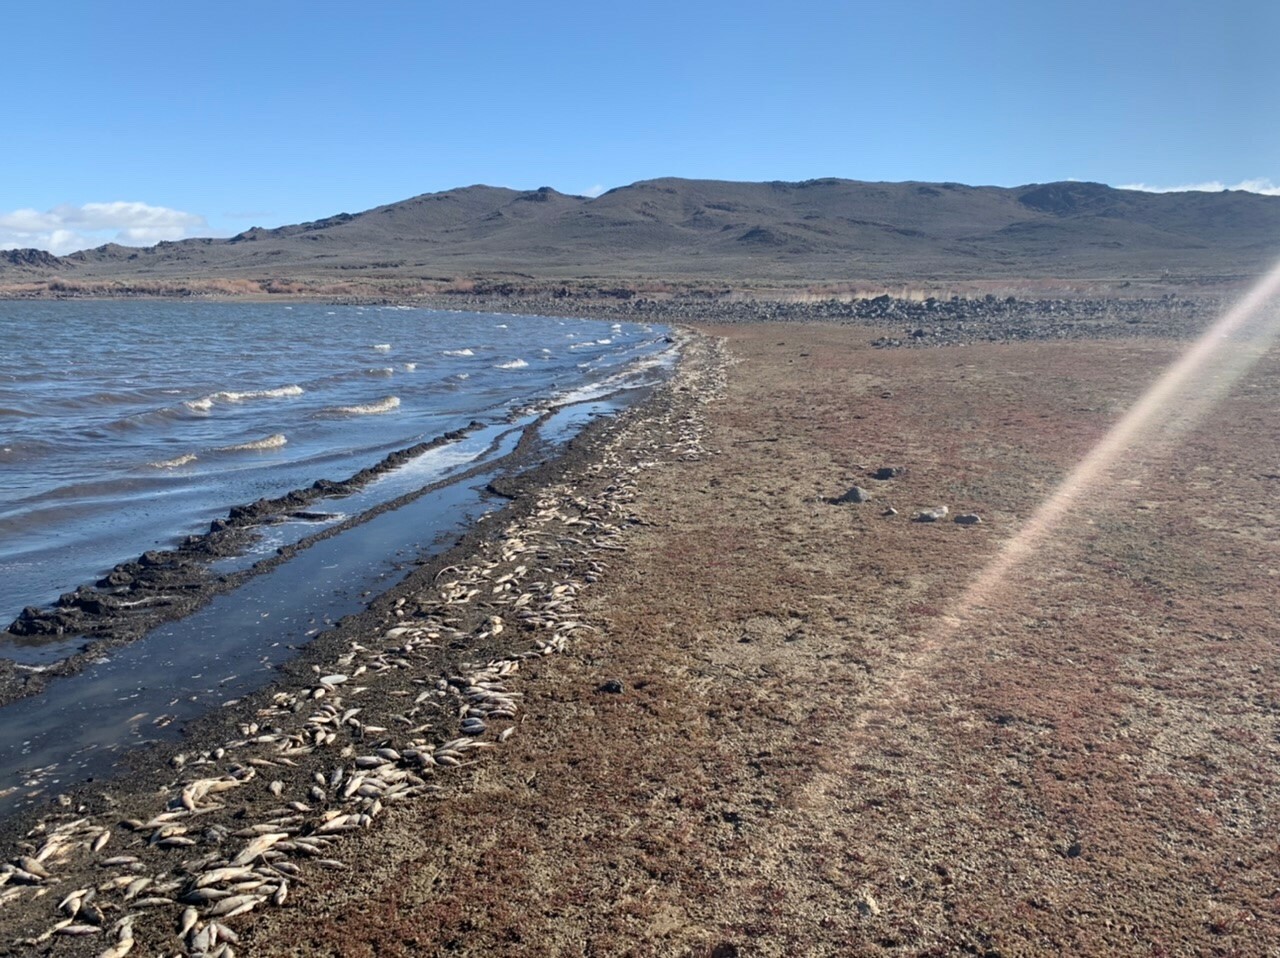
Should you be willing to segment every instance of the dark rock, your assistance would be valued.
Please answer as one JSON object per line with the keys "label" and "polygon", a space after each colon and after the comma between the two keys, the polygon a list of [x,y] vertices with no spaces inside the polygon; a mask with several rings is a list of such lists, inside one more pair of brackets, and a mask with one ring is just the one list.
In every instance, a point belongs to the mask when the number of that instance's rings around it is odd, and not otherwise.
{"label": "dark rock", "polygon": [[603,683],[598,687],[598,691],[613,694],[622,694],[625,690],[625,685],[621,680],[615,679],[609,679]]}
{"label": "dark rock", "polygon": [[953,521],[957,524],[964,525],[971,525],[980,524],[983,520],[976,514],[962,514],[955,517]]}
{"label": "dark rock", "polygon": [[837,504],[846,504],[851,503],[858,504],[866,502],[871,498],[870,494],[867,490],[855,485],[843,495],[832,501]]}
{"label": "dark rock", "polygon": [[906,470],[902,467],[881,467],[871,474],[871,477],[880,481],[887,481],[903,475]]}

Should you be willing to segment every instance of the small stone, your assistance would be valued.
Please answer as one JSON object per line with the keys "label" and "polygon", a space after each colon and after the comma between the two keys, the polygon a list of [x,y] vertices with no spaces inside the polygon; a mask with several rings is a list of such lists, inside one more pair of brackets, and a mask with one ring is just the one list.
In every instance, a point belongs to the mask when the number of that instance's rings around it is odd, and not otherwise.
{"label": "small stone", "polygon": [[881,481],[887,481],[902,475],[906,470],[901,467],[881,467],[872,474],[872,478]]}
{"label": "small stone", "polygon": [[916,515],[914,521],[919,522],[934,522],[943,518],[949,513],[949,509],[945,504],[934,509],[920,512]]}
{"label": "small stone", "polygon": [[615,679],[610,679],[603,683],[598,687],[598,691],[613,694],[622,694],[625,690],[625,685],[621,680]]}
{"label": "small stone", "polygon": [[861,487],[855,485],[842,496],[833,501],[838,504],[853,503],[858,504],[866,502],[871,498],[869,492]]}
{"label": "small stone", "polygon": [[976,514],[962,514],[956,516],[953,521],[957,524],[964,525],[971,525],[980,524],[983,520]]}
{"label": "small stone", "polygon": [[872,895],[868,892],[864,892],[856,903],[857,909],[861,917],[875,917],[879,915],[881,910],[878,904]]}
{"label": "small stone", "polygon": [[883,516],[890,517],[895,516],[899,513],[897,509],[892,507],[887,507],[882,514]]}

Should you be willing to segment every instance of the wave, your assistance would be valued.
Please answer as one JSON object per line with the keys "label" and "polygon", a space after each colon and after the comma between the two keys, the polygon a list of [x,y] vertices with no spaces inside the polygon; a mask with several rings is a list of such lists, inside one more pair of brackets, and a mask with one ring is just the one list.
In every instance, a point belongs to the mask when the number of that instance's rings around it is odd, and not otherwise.
{"label": "wave", "polygon": [[474,355],[474,351],[469,348],[462,348],[464,349],[448,350],[444,350],[442,354],[446,356],[455,357],[468,357]]}
{"label": "wave", "polygon": [[294,384],[272,389],[248,391],[222,391],[194,400],[186,401],[182,404],[193,411],[208,411],[216,402],[240,403],[248,400],[282,398],[301,395],[305,392],[301,386]]}
{"label": "wave", "polygon": [[285,435],[277,433],[255,441],[218,448],[217,452],[228,452],[257,451],[278,448],[284,446],[287,442]]}
{"label": "wave", "polygon": [[518,358],[509,362],[498,364],[495,368],[504,369],[518,369],[527,367],[528,363],[522,359]]}
{"label": "wave", "polygon": [[402,402],[398,396],[390,396],[372,403],[334,407],[323,411],[320,415],[360,415],[379,414],[389,412],[399,407]]}
{"label": "wave", "polygon": [[415,371],[417,367],[417,362],[408,362],[403,364],[403,369],[410,372]]}
{"label": "wave", "polygon": [[164,469],[177,468],[197,460],[197,455],[193,453],[189,453],[171,459],[147,463],[151,468]]}
{"label": "wave", "polygon": [[391,377],[394,373],[394,369],[391,367],[374,367],[365,370],[366,375],[382,377]]}
{"label": "wave", "polygon": [[371,349],[377,352],[385,353],[390,352],[392,348],[391,344],[375,344],[370,347]]}

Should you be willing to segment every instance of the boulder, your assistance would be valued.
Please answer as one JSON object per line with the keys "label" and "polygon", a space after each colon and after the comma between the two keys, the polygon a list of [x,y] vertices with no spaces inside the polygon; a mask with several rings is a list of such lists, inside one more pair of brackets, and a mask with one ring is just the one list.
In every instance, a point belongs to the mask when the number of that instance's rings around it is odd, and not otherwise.
{"label": "boulder", "polygon": [[841,504],[853,503],[858,504],[866,502],[871,498],[869,492],[861,487],[855,485],[843,495],[833,500],[834,503]]}

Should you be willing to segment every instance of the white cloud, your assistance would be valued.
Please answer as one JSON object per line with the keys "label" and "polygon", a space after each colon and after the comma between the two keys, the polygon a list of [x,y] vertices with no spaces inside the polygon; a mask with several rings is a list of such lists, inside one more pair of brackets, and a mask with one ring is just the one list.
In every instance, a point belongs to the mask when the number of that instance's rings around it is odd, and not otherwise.
{"label": "white cloud", "polygon": [[582,194],[590,198],[595,198],[607,191],[607,187],[597,184],[585,189]]}
{"label": "white cloud", "polygon": [[117,202],[87,203],[80,206],[64,204],[44,212],[31,209],[22,209],[0,214],[0,249],[31,248],[43,249],[59,255],[112,242],[128,245],[151,245],[162,240],[176,240],[195,235],[208,235],[210,231],[204,216],[139,202]]}
{"label": "white cloud", "polygon": [[1120,185],[1116,188],[1157,193],[1197,191],[1202,192],[1219,192],[1225,190],[1238,190],[1273,196],[1280,196],[1280,187],[1268,178],[1250,178],[1229,186],[1220,181],[1212,181],[1176,186],[1155,186],[1142,183]]}

